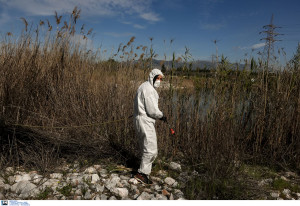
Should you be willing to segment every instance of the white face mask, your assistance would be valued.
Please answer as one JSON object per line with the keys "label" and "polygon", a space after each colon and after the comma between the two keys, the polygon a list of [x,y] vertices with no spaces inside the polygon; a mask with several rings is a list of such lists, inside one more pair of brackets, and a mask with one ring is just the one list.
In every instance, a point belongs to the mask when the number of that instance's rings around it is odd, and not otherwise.
{"label": "white face mask", "polygon": [[161,80],[160,82],[160,80],[156,80],[154,84],[154,88],[158,88],[160,85]]}

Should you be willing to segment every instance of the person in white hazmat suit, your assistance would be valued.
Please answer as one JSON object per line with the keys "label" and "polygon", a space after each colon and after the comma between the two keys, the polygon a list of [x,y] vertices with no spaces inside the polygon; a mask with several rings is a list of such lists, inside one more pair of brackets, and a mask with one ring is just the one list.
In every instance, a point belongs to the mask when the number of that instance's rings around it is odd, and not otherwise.
{"label": "person in white hazmat suit", "polygon": [[159,96],[156,90],[160,85],[160,82],[164,76],[160,70],[155,68],[150,73],[147,81],[140,85],[137,91],[134,101],[134,119],[135,131],[139,141],[140,150],[141,154],[141,159],[140,166],[137,173],[134,177],[141,182],[148,184],[152,184],[152,181],[147,177],[151,174],[152,164],[157,156],[158,152],[157,145],[157,138],[155,128],[155,121],[158,119],[162,120],[166,122],[167,120],[163,113],[159,110],[158,106],[158,102]]}

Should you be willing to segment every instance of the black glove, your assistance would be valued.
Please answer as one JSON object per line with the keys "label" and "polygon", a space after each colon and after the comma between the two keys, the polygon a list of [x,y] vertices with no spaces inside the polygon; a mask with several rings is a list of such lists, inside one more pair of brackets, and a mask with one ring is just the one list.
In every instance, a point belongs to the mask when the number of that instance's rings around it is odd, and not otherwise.
{"label": "black glove", "polygon": [[159,119],[162,120],[162,121],[167,122],[167,118],[168,117],[164,116],[161,118]]}

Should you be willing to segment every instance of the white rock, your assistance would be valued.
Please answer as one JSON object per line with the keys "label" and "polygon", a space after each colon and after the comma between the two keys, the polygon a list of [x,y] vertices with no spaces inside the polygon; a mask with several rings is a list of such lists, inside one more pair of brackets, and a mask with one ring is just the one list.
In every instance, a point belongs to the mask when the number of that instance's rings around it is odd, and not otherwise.
{"label": "white rock", "polygon": [[13,184],[14,183],[16,178],[13,176],[9,176],[8,179],[9,184]]}
{"label": "white rock", "polygon": [[151,195],[149,193],[145,192],[144,192],[136,199],[139,200],[150,200],[151,199]]}
{"label": "white rock", "polygon": [[300,198],[300,193],[296,193],[297,197]]}
{"label": "white rock", "polygon": [[180,190],[179,189],[175,189],[174,192],[175,195],[179,198],[180,198],[184,197],[184,193]]}
{"label": "white rock", "polygon": [[165,196],[161,194],[157,194],[156,197],[156,199],[161,200],[167,200],[169,199]]}
{"label": "white rock", "polygon": [[89,185],[87,183],[83,182],[83,187],[85,188],[89,188]]}
{"label": "white rock", "polygon": [[82,194],[81,189],[77,189],[74,194],[78,196],[81,196]]}
{"label": "white rock", "polygon": [[36,171],[30,171],[29,174],[31,178],[32,180],[34,176],[38,174],[38,172]]}
{"label": "white rock", "polygon": [[269,184],[273,182],[274,181],[270,178],[268,179],[264,179],[259,182],[258,185],[259,186],[261,187]]}
{"label": "white rock", "polygon": [[286,194],[286,198],[289,200],[293,199],[292,198],[290,194]]}
{"label": "white rock", "polygon": [[96,186],[96,190],[97,192],[101,192],[101,194],[104,190],[105,189],[103,185],[97,184]]}
{"label": "white rock", "polygon": [[123,180],[129,180],[130,178],[130,177],[122,175],[120,175],[120,179]]}
{"label": "white rock", "polygon": [[107,200],[108,197],[104,194],[101,194],[101,198],[100,196],[101,200]]}
{"label": "white rock", "polygon": [[12,167],[7,167],[5,170],[6,174],[13,174],[14,172],[14,168]]}
{"label": "white rock", "polygon": [[5,200],[6,199],[4,195],[0,192],[0,200]]}
{"label": "white rock", "polygon": [[172,179],[174,178],[168,177],[167,178],[166,177],[164,181],[167,185],[172,186],[176,183],[176,180]]}
{"label": "white rock", "polygon": [[170,168],[171,169],[177,171],[179,171],[180,173],[181,169],[181,165],[175,162],[171,162],[169,166]]}
{"label": "white rock", "polygon": [[127,180],[121,180],[121,185],[122,183],[123,187],[129,187],[130,185]]}
{"label": "white rock", "polygon": [[144,190],[143,191],[148,193],[152,193],[152,190],[148,188],[144,188]]}
{"label": "white rock", "polygon": [[100,165],[95,165],[93,166],[96,170],[100,170],[102,166]]}
{"label": "white rock", "polygon": [[119,177],[119,175],[115,173],[113,173],[109,176],[112,178],[113,177]]}
{"label": "white rock", "polygon": [[115,188],[113,191],[115,195],[119,196],[119,197],[123,198],[128,196],[128,190],[125,188]]}
{"label": "white rock", "polygon": [[277,192],[272,192],[270,193],[271,197],[276,198],[278,198],[280,194]]}
{"label": "white rock", "polygon": [[119,183],[120,179],[118,176],[115,176],[111,177],[107,182],[106,180],[105,187],[109,190],[110,190],[116,187],[117,183]]}
{"label": "white rock", "polygon": [[138,184],[138,180],[134,179],[136,178],[132,178],[128,181],[130,184],[134,184],[134,185]]}
{"label": "white rock", "polygon": [[292,177],[296,178],[297,176],[297,174],[293,172],[287,172],[284,174],[288,177]]}
{"label": "white rock", "polygon": [[111,200],[116,200],[118,199],[114,196],[112,196],[108,199]]}
{"label": "white rock", "polygon": [[50,174],[50,178],[53,179],[59,179],[59,180],[63,178],[63,174],[59,173],[52,173],[54,174]]}
{"label": "white rock", "polygon": [[8,191],[9,189],[10,191],[11,187],[9,184],[4,184],[3,186],[4,190]]}
{"label": "white rock", "polygon": [[258,184],[258,186],[262,187],[262,186],[266,185],[266,182],[263,180],[261,180]]}
{"label": "white rock", "polygon": [[283,180],[288,181],[290,181],[284,176],[279,177]]}
{"label": "white rock", "polygon": [[15,174],[23,176],[24,174],[28,174],[26,172],[22,171],[16,171]]}
{"label": "white rock", "polygon": [[172,190],[172,188],[167,185],[163,185],[163,189],[168,190],[166,191],[171,192]]}
{"label": "white rock", "polygon": [[92,196],[89,190],[85,193],[84,199],[88,200],[92,198]]}
{"label": "white rock", "polygon": [[104,173],[103,173],[99,175],[103,178],[106,178],[108,175]]}
{"label": "white rock", "polygon": [[71,179],[70,178],[70,182],[72,186],[76,186],[82,183],[82,178],[80,177],[75,177]]}
{"label": "white rock", "polygon": [[92,184],[94,184],[100,181],[100,176],[99,178],[98,174],[92,174],[91,181]]}
{"label": "white rock", "polygon": [[154,188],[156,191],[161,191],[162,190],[161,186],[157,185],[155,185]]}
{"label": "white rock", "polygon": [[50,179],[46,181],[42,184],[42,189],[45,189],[46,187],[54,189],[58,186],[59,182],[59,180],[55,179]]}
{"label": "white rock", "polygon": [[174,200],[174,197],[172,193],[171,192],[170,199],[170,200]]}
{"label": "white rock", "polygon": [[80,174],[76,172],[74,173],[69,173],[65,176],[70,177],[78,177]]}
{"label": "white rock", "polygon": [[90,174],[84,174],[82,177],[83,180],[86,181],[91,182],[92,178],[92,175]]}
{"label": "white rock", "polygon": [[99,172],[101,173],[99,174],[107,174],[109,172],[105,169],[101,169]]}
{"label": "white rock", "polygon": [[92,199],[97,200],[101,200],[100,196],[98,195],[97,195]]}
{"label": "white rock", "polygon": [[151,180],[159,183],[163,183],[163,180],[162,179],[158,177],[153,176],[152,175]]}
{"label": "white rock", "polygon": [[84,173],[89,174],[96,174],[97,172],[96,168],[92,167],[87,168],[84,172]]}
{"label": "white rock", "polygon": [[287,195],[291,193],[292,192],[288,189],[284,189],[282,193],[285,195]]}
{"label": "white rock", "polygon": [[159,175],[163,177],[167,175],[167,172],[163,170],[159,170],[158,172],[158,176]]}
{"label": "white rock", "polygon": [[18,194],[29,193],[35,188],[38,187],[32,183],[28,181],[21,181],[19,182],[14,184],[11,188],[12,191]]}
{"label": "white rock", "polygon": [[127,196],[128,197],[124,197],[120,200],[133,200],[131,199]]}
{"label": "white rock", "polygon": [[40,181],[44,178],[43,177],[42,175],[34,174],[36,175],[32,176],[32,179],[33,183],[37,184],[41,182]]}
{"label": "white rock", "polygon": [[130,188],[133,192],[134,191],[139,188],[137,186],[132,184],[131,186],[130,184]]}
{"label": "white rock", "polygon": [[15,177],[15,182],[17,183],[21,181],[30,181],[31,179],[30,175],[29,174],[25,174],[23,175],[17,175],[13,176]]}
{"label": "white rock", "polygon": [[2,183],[3,185],[5,181],[1,176],[0,178],[0,186]]}
{"label": "white rock", "polygon": [[22,176],[20,175],[16,175],[14,176],[15,178],[15,182],[19,182],[22,181]]}
{"label": "white rock", "polygon": [[35,188],[29,192],[29,194],[30,196],[35,197],[39,194],[40,194],[40,190],[37,188]]}

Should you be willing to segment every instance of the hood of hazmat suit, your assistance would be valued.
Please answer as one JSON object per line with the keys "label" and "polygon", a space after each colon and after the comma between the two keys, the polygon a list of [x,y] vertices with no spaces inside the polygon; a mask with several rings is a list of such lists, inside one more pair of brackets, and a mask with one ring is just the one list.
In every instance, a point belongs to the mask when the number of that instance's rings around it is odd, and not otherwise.
{"label": "hood of hazmat suit", "polygon": [[148,81],[144,82],[138,89],[135,97],[134,104],[134,117],[138,116],[139,115],[143,116],[148,117],[150,121],[155,122],[155,119],[159,119],[159,118],[163,117],[163,113],[159,110],[158,105],[159,96],[153,84],[153,80],[155,76],[160,75],[164,77],[163,73],[159,69],[155,68],[150,73],[148,79]]}
{"label": "hood of hazmat suit", "polygon": [[140,167],[138,171],[147,175],[151,173],[152,164],[156,157],[158,152],[157,147],[157,138],[155,128],[155,120],[163,117],[163,113],[159,110],[158,105],[159,96],[153,84],[153,80],[156,75],[160,75],[164,76],[162,72],[158,69],[153,69],[150,73],[147,81],[140,85],[137,91],[134,101],[134,122],[136,134],[139,142],[141,159]]}

